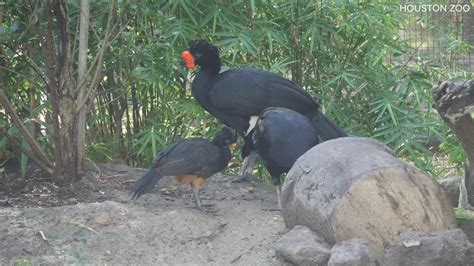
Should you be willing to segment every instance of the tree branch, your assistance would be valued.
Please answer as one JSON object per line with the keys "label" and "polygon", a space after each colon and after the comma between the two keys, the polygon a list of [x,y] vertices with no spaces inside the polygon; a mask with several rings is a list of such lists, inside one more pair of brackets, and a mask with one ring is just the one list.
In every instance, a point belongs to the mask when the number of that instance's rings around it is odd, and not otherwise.
{"label": "tree branch", "polygon": [[33,152],[35,153],[39,160],[41,160],[43,164],[50,168],[54,166],[53,165],[34,138],[33,137],[28,130],[23,124],[21,120],[14,110],[13,107],[4,93],[3,87],[0,91],[0,101],[9,115],[13,122],[30,146]]}
{"label": "tree branch", "polygon": [[16,139],[6,132],[6,130],[2,128],[0,128],[0,134],[4,136],[17,147],[20,151],[28,156],[31,160],[35,162],[38,166],[39,167],[50,175],[52,175],[54,172],[52,168],[47,166],[47,165],[33,154],[33,152],[22,147],[22,146]]}
{"label": "tree branch", "polygon": [[[79,36],[78,64],[77,79],[79,85],[76,87],[77,93],[77,97],[78,101],[82,101],[84,97],[85,91],[85,82],[81,82],[87,79],[86,73],[87,67],[87,56],[89,24],[89,0],[80,0],[80,11]],[[86,119],[86,112],[85,108],[81,108],[77,113],[76,122],[76,143],[77,163],[78,172],[82,172],[83,168],[85,149],[85,141]]]}
{"label": "tree branch", "polygon": [[[90,86],[88,90],[84,96],[78,104],[76,109],[76,113],[79,113],[86,103],[90,97],[92,93],[96,88],[101,76],[101,70],[102,70],[101,66],[103,62],[103,58],[108,45],[109,45],[109,41],[111,34],[112,25],[114,14],[115,4],[115,0],[111,0],[109,3],[109,12],[107,24],[104,39],[101,47],[99,51],[98,58],[96,66],[96,70]],[[79,81],[80,85],[85,81],[85,77],[83,80]]]}
{"label": "tree branch", "polygon": [[55,72],[56,58],[54,51],[53,24],[53,19],[54,15],[49,1],[43,0],[44,14],[47,21],[46,28],[40,27],[41,46],[46,70],[46,74],[48,81],[46,84],[48,89],[52,109],[53,131],[53,141],[55,145],[55,154],[57,166],[61,170],[63,166],[63,163],[61,153],[63,150],[63,144],[59,136],[60,128],[59,118],[60,110],[59,106],[58,85]]}

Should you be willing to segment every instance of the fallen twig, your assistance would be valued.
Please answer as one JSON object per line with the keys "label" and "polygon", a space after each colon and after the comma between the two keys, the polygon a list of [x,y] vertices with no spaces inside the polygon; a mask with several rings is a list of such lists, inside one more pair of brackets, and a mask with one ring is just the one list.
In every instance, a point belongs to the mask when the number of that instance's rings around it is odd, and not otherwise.
{"label": "fallen twig", "polygon": [[92,228],[86,225],[82,224],[78,222],[72,221],[66,221],[64,222],[72,225],[75,225],[81,228],[86,229],[98,235],[99,235],[101,234]]}
{"label": "fallen twig", "polygon": [[213,241],[219,234],[223,232],[223,228],[228,224],[226,223],[225,223],[217,226],[217,227],[213,232],[206,236],[203,236],[195,238],[190,238],[193,240],[202,240]]}
{"label": "fallen twig", "polygon": [[126,180],[122,182],[122,184],[126,184],[133,183],[137,182],[137,180]]}
{"label": "fallen twig", "polygon": [[283,210],[276,208],[263,208],[260,210],[270,212],[278,212],[276,211],[280,212]]}
{"label": "fallen twig", "polygon": [[241,254],[235,258],[231,260],[230,264],[234,264],[236,262],[241,258],[243,254]]}
{"label": "fallen twig", "polygon": [[125,176],[127,174],[116,174],[114,175],[109,175],[105,176],[105,175],[100,178],[104,179],[108,179],[117,177],[121,176]]}
{"label": "fallen twig", "polygon": [[38,232],[38,233],[41,237],[43,240],[47,242],[48,240],[45,235],[43,231],[41,230],[39,231]]}

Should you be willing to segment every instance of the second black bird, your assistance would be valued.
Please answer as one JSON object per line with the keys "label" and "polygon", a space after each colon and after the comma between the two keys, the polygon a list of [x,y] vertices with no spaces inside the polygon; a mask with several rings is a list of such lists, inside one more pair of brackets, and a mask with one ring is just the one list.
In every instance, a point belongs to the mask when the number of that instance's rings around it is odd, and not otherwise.
{"label": "second black bird", "polygon": [[252,137],[253,144],[265,167],[271,175],[277,190],[278,202],[278,207],[281,208],[281,201],[280,197],[281,187],[281,183],[280,178],[281,174],[288,172],[299,157],[314,146],[318,144],[318,138],[312,125],[308,118],[299,113],[289,109],[280,107],[266,108],[260,116],[255,127]]}

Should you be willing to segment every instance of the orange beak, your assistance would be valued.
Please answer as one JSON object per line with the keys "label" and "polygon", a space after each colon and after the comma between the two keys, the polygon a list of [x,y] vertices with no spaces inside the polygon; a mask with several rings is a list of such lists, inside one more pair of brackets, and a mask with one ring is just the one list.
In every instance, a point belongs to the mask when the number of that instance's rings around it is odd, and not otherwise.
{"label": "orange beak", "polygon": [[187,51],[183,51],[181,54],[181,57],[185,63],[187,68],[191,69],[195,67],[196,66],[195,63],[194,58],[191,53],[192,52]]}
{"label": "orange beak", "polygon": [[232,149],[238,148],[237,147],[237,143],[233,143],[228,146]]}

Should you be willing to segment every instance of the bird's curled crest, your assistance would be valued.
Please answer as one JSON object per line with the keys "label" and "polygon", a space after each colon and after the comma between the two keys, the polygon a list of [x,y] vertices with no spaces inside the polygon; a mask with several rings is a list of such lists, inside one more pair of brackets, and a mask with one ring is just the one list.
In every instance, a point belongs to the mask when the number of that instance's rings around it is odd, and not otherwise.
{"label": "bird's curled crest", "polygon": [[214,55],[218,56],[219,54],[218,48],[207,41],[203,39],[199,40],[197,40],[192,42],[190,45],[189,51],[193,54],[198,53],[205,54]]}

